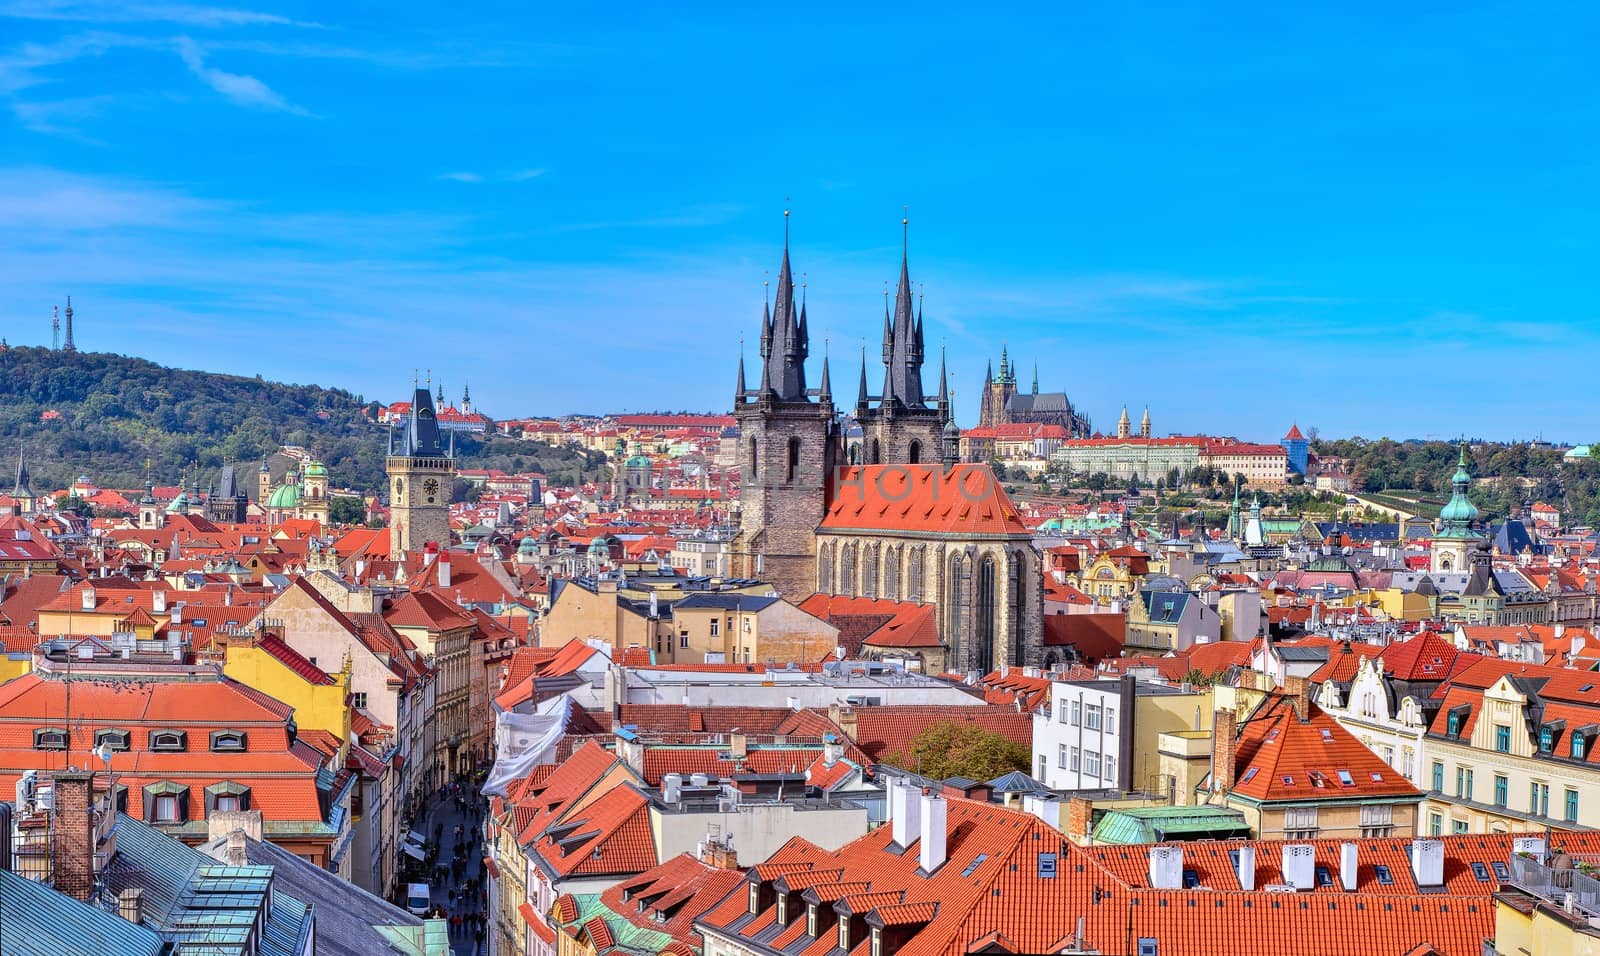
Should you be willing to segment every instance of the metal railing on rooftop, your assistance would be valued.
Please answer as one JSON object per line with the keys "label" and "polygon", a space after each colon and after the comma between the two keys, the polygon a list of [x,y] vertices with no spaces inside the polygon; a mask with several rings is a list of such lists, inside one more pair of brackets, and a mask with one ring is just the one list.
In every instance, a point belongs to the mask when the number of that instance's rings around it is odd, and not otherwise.
{"label": "metal railing on rooftop", "polygon": [[1511,884],[1531,894],[1558,903],[1570,902],[1573,908],[1591,917],[1600,917],[1600,879],[1577,868],[1548,866],[1533,858],[1513,855],[1510,861]]}

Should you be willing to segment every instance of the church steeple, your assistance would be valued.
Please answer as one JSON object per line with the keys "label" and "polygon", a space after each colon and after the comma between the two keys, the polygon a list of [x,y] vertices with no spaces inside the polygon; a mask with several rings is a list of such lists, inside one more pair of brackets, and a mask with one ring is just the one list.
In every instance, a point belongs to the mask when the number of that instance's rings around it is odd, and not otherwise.
{"label": "church steeple", "polygon": [[804,365],[808,352],[808,334],[806,317],[796,310],[794,283],[789,254],[787,220],[789,213],[785,210],[785,242],[774,304],[764,311],[762,339],[763,369],[761,391],[768,399],[783,402],[807,402]]}
{"label": "church steeple", "polygon": [[20,499],[31,499],[33,495],[31,489],[31,477],[26,464],[24,446],[19,444],[16,481],[12,497]]}
{"label": "church steeple", "polygon": [[862,416],[867,412],[869,404],[869,397],[866,373],[866,350],[864,344],[861,351],[861,367],[858,391],[858,396],[856,413],[858,418]]}
{"label": "church steeple", "polygon": [[1037,362],[1035,361],[1033,368],[1032,389],[1032,394],[1037,395],[1039,391],[1038,372]]}
{"label": "church steeple", "polygon": [[831,405],[832,399],[831,382],[828,356],[825,352],[819,387],[819,402],[825,405]]}
{"label": "church steeple", "polygon": [[925,408],[926,402],[921,380],[921,367],[923,359],[923,338],[920,308],[914,310],[913,295],[909,279],[908,252],[908,218],[903,218],[903,244],[901,270],[895,295],[892,318],[886,310],[883,350],[886,369],[884,390],[881,401],[882,407],[899,408]]}
{"label": "church steeple", "polygon": [[1125,439],[1131,437],[1131,422],[1126,405],[1124,405],[1117,423],[1116,434],[1117,438]]}
{"label": "church steeple", "polygon": [[941,420],[947,422],[953,419],[949,393],[946,366],[945,348],[941,345],[941,362],[939,376],[939,387],[937,399],[937,405],[940,412]]}
{"label": "church steeple", "polygon": [[746,389],[746,378],[743,352],[741,348],[738,364],[737,380],[734,401],[735,406],[741,404],[745,399]]}

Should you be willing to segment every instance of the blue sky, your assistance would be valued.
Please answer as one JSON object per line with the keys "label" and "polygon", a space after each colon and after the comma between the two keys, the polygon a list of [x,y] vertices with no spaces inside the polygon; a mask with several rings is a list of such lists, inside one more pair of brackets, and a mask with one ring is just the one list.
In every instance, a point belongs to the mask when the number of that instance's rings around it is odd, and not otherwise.
{"label": "blue sky", "polygon": [[465,379],[490,414],[727,406],[741,334],[752,360],[765,278],[778,264],[785,205],[792,209],[794,265],[806,273],[814,337],[828,339],[836,380],[854,381],[861,342],[879,335],[883,285],[898,269],[902,206],[910,206],[912,279],[924,287],[928,343],[946,342],[963,424],[973,419],[984,363],[1004,342],[1046,389],[1064,388],[1101,428],[1148,403],[1158,432],[1199,430],[1273,440],[1294,420],[1328,435],[1593,438],[1593,359],[1599,346],[1596,8],[1589,4],[1350,4],[1315,12],[1302,5],[1066,4],[976,12],[971,5],[716,5],[514,4],[315,3],[218,7],[170,3],[0,0],[0,330],[12,343],[48,343],[50,307],[73,293],[82,347],[132,353],[174,364],[341,386],[386,401],[403,396],[414,367],[431,368],[454,396]]}

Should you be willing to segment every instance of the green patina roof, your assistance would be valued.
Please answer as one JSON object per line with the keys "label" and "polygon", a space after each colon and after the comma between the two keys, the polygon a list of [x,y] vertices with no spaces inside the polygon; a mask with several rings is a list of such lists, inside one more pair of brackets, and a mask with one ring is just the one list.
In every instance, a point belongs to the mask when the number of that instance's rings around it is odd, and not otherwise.
{"label": "green patina roof", "polygon": [[1225,836],[1249,836],[1249,827],[1242,813],[1228,808],[1209,806],[1159,806],[1112,810],[1102,817],[1093,832],[1093,843],[1122,845],[1153,843],[1167,840]]}
{"label": "green patina roof", "polygon": [[625,463],[625,467],[630,468],[650,468],[651,464],[649,459],[641,455],[636,454],[628,458]]}
{"label": "green patina roof", "polygon": [[578,914],[576,919],[563,925],[573,927],[583,924],[596,917],[603,919],[616,942],[613,952],[657,953],[675,940],[669,933],[638,927],[602,904],[600,894],[573,894],[572,898],[576,904]]}
{"label": "green patina roof", "polygon": [[1472,479],[1467,468],[1466,445],[1462,444],[1457,469],[1452,478],[1453,493],[1451,499],[1441,510],[1439,516],[1439,531],[1436,537],[1450,539],[1477,538],[1470,525],[1479,517],[1479,510],[1469,501],[1467,493]]}
{"label": "green patina roof", "polygon": [[301,496],[300,486],[296,483],[286,483],[274,490],[268,501],[268,507],[286,509],[298,507]]}
{"label": "green patina roof", "polygon": [[305,477],[328,477],[328,471],[325,465],[319,461],[312,461],[307,464],[304,473]]}
{"label": "green patina roof", "polygon": [[165,510],[169,514],[179,514],[187,511],[189,500],[186,492],[180,491],[177,497],[172,500]]}

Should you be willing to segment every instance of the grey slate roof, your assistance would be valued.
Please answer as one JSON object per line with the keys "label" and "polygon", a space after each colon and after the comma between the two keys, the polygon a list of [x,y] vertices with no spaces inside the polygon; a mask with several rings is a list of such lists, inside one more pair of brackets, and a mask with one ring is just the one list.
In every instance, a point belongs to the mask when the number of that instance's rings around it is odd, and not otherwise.
{"label": "grey slate roof", "polygon": [[738,593],[710,593],[703,592],[691,594],[674,604],[674,608],[685,608],[689,609],[710,608],[739,611],[760,611],[780,600],[779,597]]}
{"label": "grey slate roof", "polygon": [[1064,392],[1024,393],[1019,392],[1011,396],[1007,403],[1008,409],[1015,413],[1053,412],[1067,413],[1073,411],[1070,402]]}
{"label": "grey slate roof", "polygon": [[[423,920],[400,908],[273,844],[246,839],[246,857],[252,865],[265,865],[274,867],[274,884],[280,894],[287,892],[297,898],[315,901],[315,945],[319,956],[360,956],[398,952],[376,928],[384,926],[422,928]],[[225,839],[201,845],[205,853],[220,859],[225,849]]]}
{"label": "grey slate roof", "polygon": [[91,954],[121,954],[125,956],[156,956],[164,952],[165,941],[155,932],[128,922],[115,915],[57,892],[53,888],[0,869],[0,940],[4,940],[4,956],[87,956]]}

